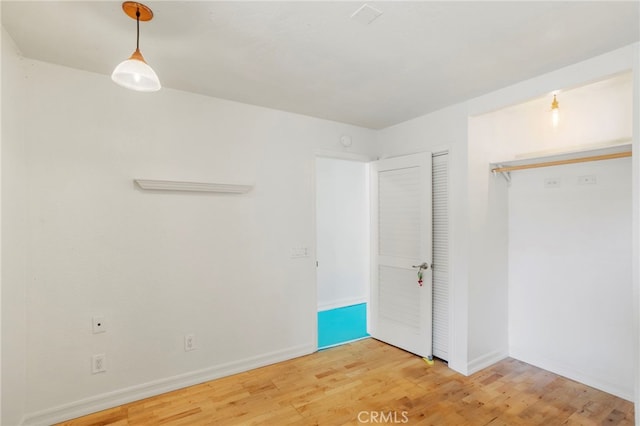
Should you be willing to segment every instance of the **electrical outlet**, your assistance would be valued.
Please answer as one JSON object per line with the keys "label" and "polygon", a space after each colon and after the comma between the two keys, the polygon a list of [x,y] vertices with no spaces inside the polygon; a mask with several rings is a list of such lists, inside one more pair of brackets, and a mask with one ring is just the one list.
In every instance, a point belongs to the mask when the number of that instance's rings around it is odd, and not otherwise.
{"label": "electrical outlet", "polygon": [[578,177],[578,184],[581,185],[592,185],[597,183],[597,179],[595,175],[585,175],[587,176],[582,176]]}
{"label": "electrical outlet", "polygon": [[561,179],[559,178],[545,178],[544,183],[544,187],[547,188],[556,188],[561,186]]}
{"label": "electrical outlet", "polygon": [[291,259],[308,257],[309,255],[309,251],[307,247],[296,247],[291,249]]}
{"label": "electrical outlet", "polygon": [[92,356],[91,363],[91,370],[92,374],[103,373],[101,372],[106,372],[106,355],[104,354],[96,354]]}
{"label": "electrical outlet", "polygon": [[106,324],[105,320],[103,316],[97,316],[92,318],[93,329],[93,333],[96,334],[106,332]]}
{"label": "electrical outlet", "polygon": [[184,350],[187,351],[191,351],[196,349],[195,342],[195,335],[193,334],[188,334],[184,336]]}

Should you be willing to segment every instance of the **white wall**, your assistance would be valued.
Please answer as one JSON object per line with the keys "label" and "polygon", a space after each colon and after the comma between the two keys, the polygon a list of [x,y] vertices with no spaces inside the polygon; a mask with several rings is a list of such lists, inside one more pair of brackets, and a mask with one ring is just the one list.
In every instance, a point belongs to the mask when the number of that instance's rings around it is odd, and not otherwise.
{"label": "white wall", "polygon": [[366,302],[369,290],[369,235],[370,231],[369,210],[368,165],[364,162],[318,157],[316,161],[316,217],[318,270],[317,268],[318,310],[324,310]]}
{"label": "white wall", "polygon": [[550,93],[544,93],[534,99],[492,112],[470,118],[470,124],[475,127],[471,132],[475,144],[472,148],[488,162],[513,159],[529,156],[547,155],[552,153],[615,144],[631,138],[632,126],[632,73],[628,71],[614,76],[606,76],[602,80],[563,90],[557,95],[560,106],[560,122],[555,130],[551,124],[550,107],[553,97]]}
{"label": "white wall", "polygon": [[[316,347],[316,308],[313,174],[316,150],[343,150],[338,137],[348,133],[353,139],[352,151],[365,154],[372,149],[373,132],[351,126],[166,89],[154,94],[138,94],[115,86],[108,77],[33,61],[25,61],[28,86],[20,100],[3,93],[3,105],[25,106],[27,117],[16,117],[16,125],[24,126],[24,140],[2,146],[8,184],[21,176],[12,172],[11,149],[24,149],[27,158],[22,189],[3,191],[3,231],[21,224],[11,210],[24,216],[28,227],[26,280],[3,279],[3,292],[19,293],[26,283],[28,320],[15,323],[26,333],[26,346],[2,347],[7,359],[26,353],[26,413],[29,421],[44,423],[231,372],[312,352]],[[256,183],[248,195],[230,195],[144,192],[133,185],[132,178]],[[106,353],[108,372],[90,375],[90,356],[97,353]],[[109,331],[95,336],[91,332],[91,316],[105,315]],[[195,333],[197,351],[183,352],[183,335]],[[291,259],[291,248],[309,247],[309,258]],[[16,398],[20,398],[20,378],[2,377],[6,388],[16,385]],[[3,232],[3,244],[12,247],[20,244],[19,236]],[[5,207],[25,198],[25,205],[9,210]],[[15,75],[2,86],[10,87],[21,76]],[[3,59],[16,56],[3,48]],[[3,262],[6,266],[9,252],[3,250]]]}
{"label": "white wall", "polygon": [[24,412],[26,375],[26,294],[27,242],[29,235],[26,217],[27,194],[28,188],[26,181],[27,153],[24,138],[25,114],[25,83],[23,61],[18,57],[16,48],[8,34],[2,28],[2,118],[1,189],[2,225],[0,231],[2,235],[1,259],[2,301],[1,309],[2,317],[2,419],[1,424],[14,425],[19,423]]}
{"label": "white wall", "polygon": [[[621,159],[532,170],[513,173],[509,193],[509,339],[511,356],[633,401],[634,389],[634,336],[631,268],[631,159]],[[582,185],[578,183],[579,176],[595,176],[596,184]],[[561,187],[545,188],[545,178],[560,179]]]}

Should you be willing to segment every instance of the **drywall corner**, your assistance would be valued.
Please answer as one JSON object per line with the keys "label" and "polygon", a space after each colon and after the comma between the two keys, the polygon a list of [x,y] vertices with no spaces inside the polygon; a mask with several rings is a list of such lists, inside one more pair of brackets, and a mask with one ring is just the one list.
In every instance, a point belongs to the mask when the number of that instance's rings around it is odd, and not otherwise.
{"label": "drywall corner", "polygon": [[24,109],[24,72],[22,59],[13,41],[6,31],[2,27],[2,81],[2,116],[0,179],[0,199],[2,220],[0,230],[2,236],[0,250],[2,267],[0,277],[2,286],[1,313],[2,352],[1,376],[2,394],[1,405],[2,416],[0,422],[7,425],[20,424],[24,413],[26,393],[26,321],[26,250],[27,230],[24,212],[26,187],[24,178],[26,163],[22,128]]}
{"label": "drywall corner", "polygon": [[632,277],[634,301],[635,347],[635,425],[640,426],[640,305],[640,155],[636,155],[640,152],[640,43],[635,43],[633,54],[633,113],[632,132],[633,150],[637,154],[632,156],[632,240],[633,247],[632,260]]}

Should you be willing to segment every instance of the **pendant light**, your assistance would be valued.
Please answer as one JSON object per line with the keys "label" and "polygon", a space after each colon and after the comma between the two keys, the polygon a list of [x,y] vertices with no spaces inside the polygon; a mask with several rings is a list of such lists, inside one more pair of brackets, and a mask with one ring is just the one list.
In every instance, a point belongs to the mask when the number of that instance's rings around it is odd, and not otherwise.
{"label": "pendant light", "polygon": [[555,93],[553,99],[551,106],[552,122],[553,128],[557,128],[559,121],[559,104],[556,98],[556,97]]}
{"label": "pendant light", "polygon": [[114,82],[126,88],[137,91],[147,92],[156,91],[161,88],[160,82],[155,72],[145,61],[139,49],[139,26],[140,20],[145,21],[150,21],[153,17],[153,13],[150,8],[143,4],[137,2],[127,1],[122,4],[123,11],[130,17],[136,20],[137,26],[136,50],[128,59],[120,63],[114,70],[111,77]]}

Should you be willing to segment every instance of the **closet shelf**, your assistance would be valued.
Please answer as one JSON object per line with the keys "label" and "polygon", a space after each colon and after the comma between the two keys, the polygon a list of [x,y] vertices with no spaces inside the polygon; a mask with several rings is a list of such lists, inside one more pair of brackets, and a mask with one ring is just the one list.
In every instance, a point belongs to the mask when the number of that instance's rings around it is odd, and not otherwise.
{"label": "closet shelf", "polygon": [[141,188],[145,190],[183,191],[200,192],[229,193],[237,193],[235,194],[246,193],[252,189],[253,185],[225,184],[217,183],[195,182],[172,181],[162,180],[134,179],[134,182]]}
{"label": "closet shelf", "polygon": [[585,150],[567,152],[508,161],[490,163],[491,170],[494,174],[499,173],[510,183],[510,172],[514,171],[579,163],[629,157],[632,156],[632,145],[630,141],[629,142],[613,145]]}

